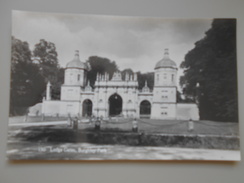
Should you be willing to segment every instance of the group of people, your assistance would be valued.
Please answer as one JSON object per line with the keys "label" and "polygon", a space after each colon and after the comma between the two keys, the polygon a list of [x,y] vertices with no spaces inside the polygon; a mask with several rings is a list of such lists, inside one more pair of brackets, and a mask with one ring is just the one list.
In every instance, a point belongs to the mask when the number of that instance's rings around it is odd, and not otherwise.
{"label": "group of people", "polygon": [[[74,117],[73,119],[70,117],[69,117],[67,122],[67,126],[72,128],[76,130],[78,129],[78,125],[79,121],[78,117]],[[96,119],[94,116],[90,118],[90,122],[94,121],[94,117],[96,120],[95,121],[94,129],[97,131],[99,131],[101,126],[101,121],[103,120],[102,116],[101,118],[97,117]],[[138,132],[138,123],[136,118],[134,118],[132,122],[132,132]],[[188,125],[188,131],[190,132],[194,131],[194,123],[191,118],[190,120],[189,118]]]}
{"label": "group of people", "polygon": [[[78,125],[79,121],[78,117],[73,117],[75,118],[68,117],[67,123],[67,127],[70,127],[76,130],[78,129]],[[97,117],[95,123],[94,129],[97,131],[99,131],[100,130],[101,122],[103,118],[101,117],[102,118]],[[134,118],[132,122],[132,131],[134,132],[138,132],[138,123],[136,118]],[[90,122],[94,121],[94,117],[93,116],[90,118]]]}
{"label": "group of people", "polygon": [[73,118],[73,119],[70,117],[68,117],[67,123],[67,127],[72,127],[74,129],[78,129],[78,125],[79,121],[78,117]]}

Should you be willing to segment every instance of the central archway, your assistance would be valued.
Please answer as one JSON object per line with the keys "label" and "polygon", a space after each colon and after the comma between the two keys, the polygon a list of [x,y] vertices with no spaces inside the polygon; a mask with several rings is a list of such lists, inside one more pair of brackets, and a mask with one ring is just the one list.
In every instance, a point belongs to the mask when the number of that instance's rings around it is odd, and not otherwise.
{"label": "central archway", "polygon": [[82,115],[84,117],[90,117],[92,114],[92,101],[88,99],[84,100],[82,107],[83,108]]}
{"label": "central archway", "polygon": [[122,110],[122,102],[123,104],[121,96],[117,94],[114,94],[110,96],[109,101],[109,116],[115,116],[121,114]]}

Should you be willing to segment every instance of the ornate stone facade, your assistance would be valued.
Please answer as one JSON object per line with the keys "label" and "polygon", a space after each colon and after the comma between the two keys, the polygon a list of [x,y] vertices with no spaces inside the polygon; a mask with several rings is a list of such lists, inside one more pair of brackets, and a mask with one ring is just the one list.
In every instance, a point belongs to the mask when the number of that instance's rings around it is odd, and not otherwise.
{"label": "ornate stone facade", "polygon": [[176,100],[177,90],[176,79],[178,70],[175,62],[170,59],[168,49],[165,49],[164,57],[155,65],[154,83],[154,87],[152,91],[148,87],[146,81],[144,87],[139,92],[138,85],[137,74],[135,73],[131,75],[127,73],[124,80],[123,80],[120,72],[115,72],[110,80],[109,77],[109,73],[98,74],[95,83],[94,88],[91,87],[89,81],[87,81],[87,72],[90,68],[87,64],[80,61],[78,51],[76,51],[74,59],[66,65],[64,83],[61,88],[61,101],[53,101],[50,97],[50,82],[47,86],[47,94],[46,98],[43,102],[42,109],[42,113],[45,115],[73,116],[86,117],[93,115],[99,117],[120,116],[138,118],[165,119],[182,119],[186,120],[190,119],[197,120],[199,119],[197,104],[177,104],[177,98]]}

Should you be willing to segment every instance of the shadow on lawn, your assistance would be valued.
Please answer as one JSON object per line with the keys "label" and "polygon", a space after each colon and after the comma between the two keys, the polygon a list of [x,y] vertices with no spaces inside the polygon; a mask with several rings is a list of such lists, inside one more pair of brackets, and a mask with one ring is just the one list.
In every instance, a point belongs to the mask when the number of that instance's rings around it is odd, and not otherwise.
{"label": "shadow on lawn", "polygon": [[75,130],[70,128],[65,129],[61,129],[44,127],[27,127],[22,129],[22,131],[15,136],[23,141],[35,142],[39,142],[68,143],[73,143],[84,142],[96,144],[113,144],[135,146],[155,146],[172,147],[193,148],[216,149],[232,149],[239,150],[239,138],[235,136],[197,135],[187,135],[159,134],[140,132],[132,132],[127,130],[123,130],[118,128],[104,128],[101,130],[96,130],[93,128],[79,129]]}

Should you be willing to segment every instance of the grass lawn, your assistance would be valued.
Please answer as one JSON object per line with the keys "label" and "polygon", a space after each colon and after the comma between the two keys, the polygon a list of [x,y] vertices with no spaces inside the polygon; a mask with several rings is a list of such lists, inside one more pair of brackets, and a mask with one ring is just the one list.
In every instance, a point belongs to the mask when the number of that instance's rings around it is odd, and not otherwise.
{"label": "grass lawn", "polygon": [[[134,146],[151,146],[174,147],[195,148],[218,149],[239,149],[239,144],[238,123],[228,123],[209,121],[194,121],[194,131],[188,131],[188,121],[170,120],[162,120],[138,119],[138,132],[132,132],[132,119],[116,118],[108,119],[101,122],[100,130],[98,131],[94,130],[95,125],[95,121],[90,122],[86,119],[81,119],[78,125],[78,129],[76,131],[65,123],[61,124],[57,124],[51,122],[47,125],[33,126],[32,122],[28,125],[29,121],[24,123],[28,126],[15,125],[9,127],[8,138],[9,149],[12,150],[19,146],[28,147],[22,144],[29,143],[33,143],[39,146],[40,144],[57,143],[80,143],[105,144],[116,144]],[[14,124],[18,123],[23,123],[23,117],[15,117],[11,119]],[[57,121],[57,118],[49,118],[48,121]],[[38,123],[43,123],[37,118],[30,122],[36,121]]]}
{"label": "grass lawn", "polygon": [[[230,135],[239,136],[239,123],[225,122],[206,121],[202,120],[198,121],[194,121],[194,130],[188,132],[188,121],[172,120],[164,120],[142,119],[137,119],[138,127],[138,132],[153,133],[178,134],[196,134],[201,135],[199,134],[208,135]],[[101,122],[101,131],[132,131],[132,119],[118,118],[113,118],[111,119],[106,119]],[[20,116],[16,117],[10,117],[9,123],[42,122],[42,117],[38,116],[39,117],[28,117],[26,121],[24,116]],[[79,129],[93,129],[95,125],[94,121],[88,123],[88,119],[82,119],[79,123]],[[50,121],[67,121],[67,118],[63,117],[45,117],[43,122]],[[44,127],[47,128],[67,128],[67,125],[53,125],[55,126]]]}
{"label": "grass lawn", "polygon": [[10,125],[12,123],[19,123],[34,122],[40,122],[55,121],[62,121],[67,120],[67,117],[46,117],[42,118],[41,116],[26,116],[28,117],[24,116],[15,116],[13,117],[9,117],[9,121]]}

